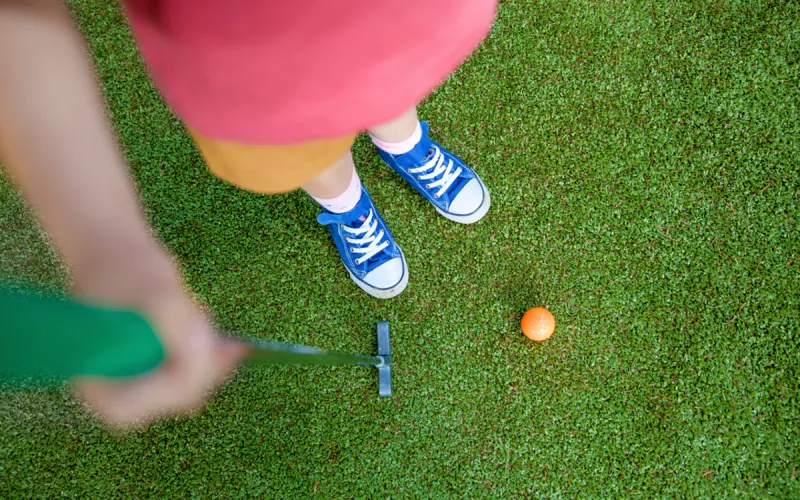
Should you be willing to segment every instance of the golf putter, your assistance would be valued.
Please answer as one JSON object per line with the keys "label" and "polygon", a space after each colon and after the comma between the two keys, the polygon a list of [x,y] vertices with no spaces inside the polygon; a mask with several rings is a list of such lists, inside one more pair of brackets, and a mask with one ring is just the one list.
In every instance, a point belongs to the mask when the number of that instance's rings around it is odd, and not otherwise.
{"label": "golf putter", "polygon": [[323,350],[313,347],[270,340],[235,340],[247,343],[248,351],[246,361],[253,363],[278,364],[320,365],[344,365],[373,366],[378,369],[379,379],[379,394],[383,397],[391,396],[392,392],[391,379],[391,351],[389,333],[389,323],[385,321],[380,321],[377,327],[378,356],[370,356],[349,354]]}
{"label": "golf putter", "polygon": [[[97,308],[70,301],[13,292],[0,288],[0,380],[23,386],[38,386],[59,384],[75,376],[95,376],[111,378],[133,377],[154,369],[162,363],[166,354],[158,337],[146,320],[135,312]],[[272,364],[336,365],[374,366],[379,370],[379,396],[391,396],[391,363],[389,329],[389,322],[381,321],[377,327],[378,347],[377,357],[326,351],[312,347],[268,340],[244,340],[230,336],[226,340],[245,343],[247,347],[246,362]]]}

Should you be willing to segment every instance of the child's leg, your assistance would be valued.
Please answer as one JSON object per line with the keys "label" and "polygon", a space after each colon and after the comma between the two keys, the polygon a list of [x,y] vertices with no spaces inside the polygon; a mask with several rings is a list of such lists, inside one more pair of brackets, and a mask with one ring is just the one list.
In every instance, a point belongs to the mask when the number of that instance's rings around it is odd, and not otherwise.
{"label": "child's leg", "polygon": [[390,298],[402,292],[408,281],[407,267],[403,255],[363,186],[354,168],[351,150],[355,134],[295,144],[261,146],[208,139],[195,132],[191,132],[212,172],[231,183],[253,192],[268,193],[287,192],[301,187],[323,206],[323,212],[318,218],[319,222],[328,226],[345,267],[356,284],[371,295],[380,298]]}
{"label": "child's leg", "polygon": [[419,121],[416,107],[413,107],[395,119],[387,123],[372,127],[369,132],[374,141],[386,143],[399,143],[411,138],[419,124]]}
{"label": "child's leg", "polygon": [[335,213],[344,213],[354,208],[361,196],[361,184],[354,165],[352,153],[348,151],[343,157],[312,179],[301,186],[306,192],[326,209]]}
{"label": "child's leg", "polygon": [[369,129],[372,140],[378,148],[381,158],[427,199],[431,202],[439,213],[450,220],[466,224],[478,221],[487,213],[490,205],[490,198],[488,190],[476,173],[460,159],[429,138],[427,123],[419,123],[415,107],[390,122]]}
{"label": "child's leg", "polygon": [[351,277],[357,285],[371,295],[378,298],[390,298],[402,292],[408,281],[408,271],[404,257],[366,190],[362,186],[354,166],[352,154],[348,151],[344,156],[301,187],[325,209],[318,218],[319,222],[328,226],[343,262]]}

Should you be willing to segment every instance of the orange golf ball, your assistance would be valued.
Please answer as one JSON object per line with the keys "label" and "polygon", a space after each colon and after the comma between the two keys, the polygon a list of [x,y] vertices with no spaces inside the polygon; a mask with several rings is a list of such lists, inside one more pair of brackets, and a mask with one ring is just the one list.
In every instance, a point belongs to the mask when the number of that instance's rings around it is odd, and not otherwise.
{"label": "orange golf ball", "polygon": [[527,311],[523,316],[521,322],[521,328],[526,337],[532,340],[539,342],[546,340],[553,334],[555,327],[555,319],[551,312],[544,308],[540,307],[535,307]]}

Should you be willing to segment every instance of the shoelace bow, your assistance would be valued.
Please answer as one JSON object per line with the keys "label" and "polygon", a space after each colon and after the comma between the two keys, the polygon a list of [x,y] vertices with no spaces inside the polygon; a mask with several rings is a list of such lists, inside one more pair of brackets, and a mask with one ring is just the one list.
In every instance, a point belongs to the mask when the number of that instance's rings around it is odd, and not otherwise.
{"label": "shoelace bow", "polygon": [[433,155],[428,154],[431,158],[426,163],[419,167],[407,169],[409,173],[415,174],[432,170],[428,173],[422,175],[418,175],[417,178],[424,181],[436,178],[441,175],[439,179],[424,186],[428,189],[439,187],[439,189],[434,195],[435,199],[441,197],[449,188],[458,177],[463,170],[460,166],[453,169],[453,160],[446,160],[445,156],[438,147],[432,146]]}
{"label": "shoelace bow", "polygon": [[378,220],[374,216],[374,212],[370,209],[367,217],[361,225],[357,228],[348,226],[343,224],[342,227],[345,231],[356,236],[362,236],[353,238],[347,237],[345,238],[348,243],[358,246],[350,247],[350,251],[357,254],[361,254],[361,256],[355,259],[355,263],[359,265],[368,260],[389,245],[389,241],[384,240],[384,230],[382,229],[375,234],[378,224]]}

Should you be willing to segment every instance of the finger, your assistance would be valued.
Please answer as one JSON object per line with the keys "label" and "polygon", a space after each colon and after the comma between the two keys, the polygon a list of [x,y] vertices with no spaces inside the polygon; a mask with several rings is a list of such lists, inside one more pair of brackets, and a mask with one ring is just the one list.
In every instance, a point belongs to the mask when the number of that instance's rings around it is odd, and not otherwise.
{"label": "finger", "polygon": [[90,379],[82,380],[75,385],[75,391],[78,397],[89,405],[95,414],[109,426],[120,429],[126,429],[144,426],[157,417],[167,413],[164,403],[164,398],[158,397],[154,390],[158,390],[159,385],[156,377],[146,379],[142,378],[134,382],[111,382],[99,379]]}
{"label": "finger", "polygon": [[187,334],[183,337],[171,352],[168,366],[174,378],[170,381],[170,385],[180,387],[190,399],[199,397],[212,388],[216,378],[216,356],[217,338],[209,324],[201,317],[193,318],[193,323],[190,327]]}
{"label": "finger", "polygon": [[167,361],[154,372],[130,380],[112,381],[101,379],[83,379],[75,386],[81,398],[90,404],[101,419],[113,427],[124,429],[144,426],[158,418],[187,412],[203,405],[211,393],[212,389],[231,375],[236,365],[246,354],[249,348],[245,343],[231,339],[217,337],[203,317],[193,318],[194,325],[185,336],[174,344]]}
{"label": "finger", "polygon": [[159,418],[184,413],[202,405],[208,393],[208,380],[192,381],[186,374],[185,367],[175,366],[172,362],[167,362],[155,372],[141,376],[131,380],[111,381],[104,379],[80,379],[75,385],[75,389],[81,399],[87,402],[101,419],[112,427],[123,429],[142,427]]}
{"label": "finger", "polygon": [[227,338],[219,338],[215,347],[216,353],[215,353],[218,378],[227,378],[235,369],[237,364],[243,360],[251,349],[249,345],[241,341]]}

